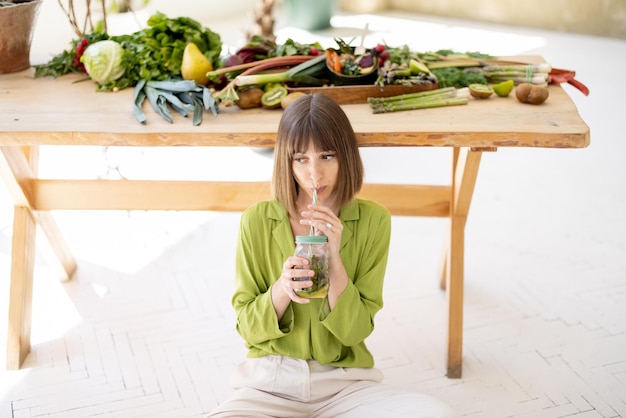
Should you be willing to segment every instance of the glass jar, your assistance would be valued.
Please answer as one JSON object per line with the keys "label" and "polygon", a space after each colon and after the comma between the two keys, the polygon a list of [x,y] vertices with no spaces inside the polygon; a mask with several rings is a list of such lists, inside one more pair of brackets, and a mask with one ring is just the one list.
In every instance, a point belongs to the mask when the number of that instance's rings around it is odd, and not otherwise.
{"label": "glass jar", "polygon": [[329,270],[329,257],[327,247],[327,236],[306,235],[302,236],[296,236],[296,247],[294,255],[307,258],[309,261],[309,269],[314,270],[314,276],[301,280],[306,280],[310,279],[314,284],[311,286],[294,291],[298,296],[311,299],[319,298],[323,298],[327,296],[329,285],[328,268]]}

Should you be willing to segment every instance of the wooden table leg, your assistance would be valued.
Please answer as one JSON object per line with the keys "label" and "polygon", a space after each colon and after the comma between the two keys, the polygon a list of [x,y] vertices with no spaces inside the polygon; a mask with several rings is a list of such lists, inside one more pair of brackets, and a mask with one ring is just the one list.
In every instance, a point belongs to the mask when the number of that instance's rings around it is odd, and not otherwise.
{"label": "wooden table leg", "polygon": [[8,318],[7,352],[6,367],[11,370],[19,369],[30,350],[32,299],[33,277],[35,253],[35,240],[36,224],[28,207],[16,206],[14,210],[14,222],[13,227],[9,309]]}
{"label": "wooden table leg", "polygon": [[448,265],[449,255],[450,241],[450,237],[448,234],[445,238],[440,264],[439,281],[440,288],[445,291],[448,279]]}
{"label": "wooden table leg", "polygon": [[450,210],[450,232],[444,273],[446,281],[445,286],[447,292],[448,308],[447,376],[451,378],[460,378],[462,373],[463,301],[464,273],[464,229],[472,197],[482,152],[472,151],[466,148],[455,148],[453,152],[452,194]]}
{"label": "wooden table leg", "polygon": [[35,211],[34,213],[37,224],[43,233],[46,242],[39,242],[39,248],[41,252],[48,261],[48,264],[56,276],[61,280],[70,280],[76,270],[77,266],[75,260],[72,255],[61,234],[56,222],[49,211]]}
{"label": "wooden table leg", "polygon": [[40,245],[43,254],[60,279],[65,280],[70,279],[76,269],[76,263],[63,239],[54,219],[49,211],[37,211],[32,202],[34,193],[33,184],[37,177],[38,159],[38,147],[0,147],[0,177],[3,177],[12,196],[16,206],[28,207],[33,215],[36,222],[46,239],[45,245]]}
{"label": "wooden table leg", "polygon": [[30,349],[30,344],[34,263],[36,250],[35,245],[37,220],[49,243],[49,247],[60,265],[57,270],[64,279],[70,278],[76,268],[76,264],[62,238],[54,221],[49,212],[34,213],[32,205],[32,180],[36,177],[38,165],[38,147],[0,147],[0,175],[5,181],[15,203],[12,245],[10,291],[7,344],[7,357],[6,368],[11,369],[19,369]]}

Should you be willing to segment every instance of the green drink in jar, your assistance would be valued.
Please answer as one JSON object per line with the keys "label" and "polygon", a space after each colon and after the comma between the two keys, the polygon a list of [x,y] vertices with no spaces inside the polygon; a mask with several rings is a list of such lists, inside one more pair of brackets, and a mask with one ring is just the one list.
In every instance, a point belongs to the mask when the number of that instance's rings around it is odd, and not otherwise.
{"label": "green drink in jar", "polygon": [[[298,296],[311,299],[322,298],[326,297],[328,292],[329,284],[328,270],[329,266],[329,258],[327,248],[327,236],[305,235],[301,236],[296,236],[296,247],[294,255],[309,259],[309,269],[314,270],[314,275],[309,278],[313,283],[312,286],[300,289],[295,291]],[[302,280],[308,280],[303,278]]]}

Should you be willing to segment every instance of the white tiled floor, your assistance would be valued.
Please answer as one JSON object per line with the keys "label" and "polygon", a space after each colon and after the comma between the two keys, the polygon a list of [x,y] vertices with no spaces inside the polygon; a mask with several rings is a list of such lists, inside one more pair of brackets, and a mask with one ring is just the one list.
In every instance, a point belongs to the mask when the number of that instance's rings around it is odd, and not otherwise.
{"label": "white tiled floor", "polygon": [[[569,86],[565,86],[591,130],[591,147],[581,150],[503,149],[484,155],[467,228],[464,363],[463,379],[446,379],[444,358],[445,294],[438,289],[436,275],[446,222],[438,219],[395,217],[389,268],[385,291],[386,305],[377,318],[377,329],[368,342],[388,382],[439,396],[467,417],[626,417],[626,163],[625,119],[623,71],[626,64],[626,41],[622,40],[478,24],[391,13],[378,18],[369,15],[373,43],[377,36],[391,44],[408,43],[417,50],[448,48],[505,54],[540,54],[556,67],[575,69],[592,91],[588,98]],[[54,214],[80,266],[74,280],[61,285],[39,256],[35,274],[32,351],[21,371],[0,372],[0,417],[201,417],[226,395],[229,371],[245,354],[241,340],[234,331],[231,307],[233,249],[239,213],[113,212],[102,213],[62,212]],[[259,173],[268,178],[271,168],[269,156],[246,149],[152,151],[137,149],[128,152],[112,149],[108,153],[109,163],[131,177],[157,173],[174,178],[187,175],[241,177]],[[369,181],[447,182],[450,150],[363,149]],[[101,149],[73,149],[69,157],[50,148],[42,151],[42,174],[71,176],[79,156],[97,176],[107,172]],[[0,307],[6,307],[12,207],[5,189],[0,186]],[[355,32],[363,25],[352,16],[341,16],[333,22],[344,28],[315,34],[322,38]],[[228,22],[207,22],[207,26],[236,39]],[[6,317],[0,316],[1,350],[5,348]]]}

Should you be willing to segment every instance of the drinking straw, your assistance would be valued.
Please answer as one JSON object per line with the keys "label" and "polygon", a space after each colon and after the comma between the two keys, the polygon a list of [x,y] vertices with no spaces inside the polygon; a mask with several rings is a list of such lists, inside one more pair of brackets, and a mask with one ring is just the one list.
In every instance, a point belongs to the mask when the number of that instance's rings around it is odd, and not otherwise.
{"label": "drinking straw", "polygon": [[[314,189],[313,194],[313,199],[312,204],[315,205],[316,205],[317,201],[317,189]],[[310,260],[312,257],[312,247],[310,243],[309,245],[308,254]],[[309,234],[310,236],[314,235],[314,228],[311,224]]]}
{"label": "drinking straw", "polygon": [[[315,205],[316,205],[317,201],[317,189],[314,189],[313,193],[313,197],[312,204]],[[314,235],[314,229],[313,225],[311,225],[309,235]]]}

